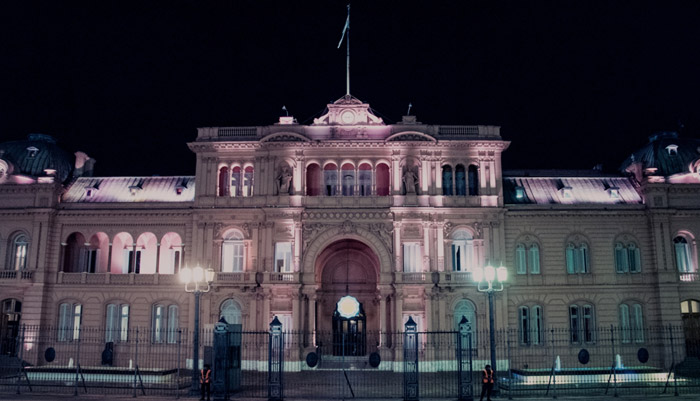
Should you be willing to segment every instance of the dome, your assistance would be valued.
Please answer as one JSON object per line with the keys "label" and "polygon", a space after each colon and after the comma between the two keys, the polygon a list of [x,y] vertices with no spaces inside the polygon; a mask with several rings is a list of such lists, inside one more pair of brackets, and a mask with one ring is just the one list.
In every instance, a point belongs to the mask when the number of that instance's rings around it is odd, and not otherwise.
{"label": "dome", "polygon": [[625,160],[620,168],[621,171],[633,171],[636,167],[641,167],[641,171],[648,171],[647,169],[656,169],[652,175],[657,175],[666,177],[681,173],[688,173],[693,172],[692,166],[700,157],[700,139],[690,138],[682,138],[675,132],[659,132],[649,137],[649,142],[647,145],[635,152]]}
{"label": "dome", "polygon": [[26,140],[11,141],[0,143],[0,159],[7,161],[13,166],[13,174],[20,174],[38,177],[46,175],[45,169],[51,169],[56,171],[56,180],[63,183],[70,175],[73,168],[72,156],[63,150],[56,144],[56,140],[51,136],[42,134],[29,134]]}

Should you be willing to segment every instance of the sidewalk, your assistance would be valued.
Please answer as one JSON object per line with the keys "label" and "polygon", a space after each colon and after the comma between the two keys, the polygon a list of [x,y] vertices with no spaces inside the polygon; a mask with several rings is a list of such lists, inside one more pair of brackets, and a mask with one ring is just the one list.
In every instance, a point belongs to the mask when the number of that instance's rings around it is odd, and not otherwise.
{"label": "sidewalk", "polygon": [[[19,394],[21,395],[9,394],[0,394],[0,400],[45,401],[56,401],[73,400],[96,401],[110,400],[111,401],[132,401],[136,400],[151,401],[174,401],[175,397],[159,396],[141,396],[134,398],[130,396],[114,395],[80,395],[76,397],[69,395],[35,394],[31,393]],[[565,396],[556,398],[556,401],[586,401],[590,400],[603,401],[654,401],[658,400],[665,401],[700,401],[700,395],[683,395],[676,397],[672,395],[626,396],[617,397],[600,395],[593,395],[586,397],[571,397]],[[537,397],[527,397],[521,398],[512,398],[517,401],[546,401],[553,400],[553,398]],[[231,397],[230,401],[264,401],[267,399],[261,398],[239,398]],[[186,401],[198,401],[199,397],[182,397],[181,400]],[[390,400],[367,400],[370,401],[397,401],[401,399],[392,399]],[[294,399],[287,399],[290,401],[310,401],[312,400]],[[507,398],[493,398],[494,401],[507,400]],[[478,395],[474,400],[478,400]],[[316,399],[312,401],[317,401],[320,399]],[[425,401],[434,401],[425,399]]]}

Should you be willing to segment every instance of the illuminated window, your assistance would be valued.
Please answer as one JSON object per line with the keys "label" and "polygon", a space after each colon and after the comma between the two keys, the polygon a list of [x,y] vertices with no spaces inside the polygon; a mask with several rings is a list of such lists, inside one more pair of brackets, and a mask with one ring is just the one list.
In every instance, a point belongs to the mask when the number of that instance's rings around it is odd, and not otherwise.
{"label": "illuminated window", "polygon": [[692,250],[688,241],[684,236],[678,236],[673,240],[674,246],[676,264],[678,271],[682,273],[691,273],[696,271],[693,261]]}
{"label": "illuminated window", "polygon": [[274,266],[275,272],[292,272],[292,242],[278,242],[275,246],[275,264]]}
{"label": "illuminated window", "polygon": [[243,240],[243,235],[238,231],[233,230],[227,233],[222,244],[221,272],[240,272],[244,271],[245,252],[245,248]]}
{"label": "illuminated window", "polygon": [[237,166],[232,168],[231,172],[230,183],[230,196],[235,197],[242,196],[241,179],[241,167]]}
{"label": "illuminated window", "polygon": [[470,165],[468,168],[468,174],[469,196],[479,196],[479,173],[477,165]]}
{"label": "illuminated window", "polygon": [[229,186],[227,185],[228,181],[228,175],[229,169],[225,166],[220,168],[219,172],[218,189],[218,196],[224,196],[228,195],[228,192]]}
{"label": "illuminated window", "polygon": [[321,172],[319,164],[311,164],[307,167],[306,176],[306,196],[319,196],[321,193],[321,187],[320,189],[321,181]]}
{"label": "illuminated window", "polygon": [[241,309],[239,305],[234,299],[228,299],[222,303],[220,309],[220,318],[224,318],[228,324],[241,324],[242,318]]}
{"label": "illuminated window", "polygon": [[131,273],[140,274],[140,268],[142,252],[140,249],[133,250],[132,248],[127,248],[129,249],[124,249],[123,258],[124,256],[124,264],[127,268],[125,273]]}
{"label": "illuminated window", "polygon": [[12,247],[12,263],[11,265],[13,270],[25,270],[27,266],[27,257],[29,242],[28,237],[22,234],[16,236],[13,242]]}
{"label": "illuminated window", "polygon": [[337,187],[338,183],[337,179],[338,175],[337,166],[331,163],[324,166],[323,176],[324,180],[324,194],[327,196],[335,196],[337,193]]}
{"label": "illuminated window", "polygon": [[119,341],[124,342],[128,340],[129,314],[129,305],[108,304],[106,308],[105,338],[105,342],[115,342]]}
{"label": "illuminated window", "polygon": [[465,230],[457,230],[452,236],[451,254],[452,258],[452,271],[472,271],[475,266],[475,260],[473,239],[471,234]]}
{"label": "illuminated window", "polygon": [[422,265],[421,247],[419,243],[403,243],[403,262],[404,272],[423,272]]}
{"label": "illuminated window", "polygon": [[455,169],[455,194],[458,196],[466,196],[467,192],[467,178],[465,169],[464,165],[458,164]]}
{"label": "illuminated window", "polygon": [[390,178],[389,167],[385,164],[381,163],[376,166],[376,191],[378,196],[386,196],[390,195]]}
{"label": "illuminated window", "polygon": [[249,197],[253,196],[254,188],[254,170],[252,166],[247,166],[244,171],[243,183],[242,196]]}
{"label": "illuminated window", "polygon": [[348,163],[347,163],[342,166],[341,172],[342,178],[342,196],[354,196],[355,177],[355,173],[354,166]]}
{"label": "illuminated window", "polygon": [[82,311],[82,304],[61,303],[59,306],[58,340],[59,341],[72,341],[80,338],[80,330]]}
{"label": "illuminated window", "polygon": [[364,163],[359,166],[358,174],[359,174],[358,181],[359,179],[359,196],[370,196],[372,193],[372,170],[369,164]]}

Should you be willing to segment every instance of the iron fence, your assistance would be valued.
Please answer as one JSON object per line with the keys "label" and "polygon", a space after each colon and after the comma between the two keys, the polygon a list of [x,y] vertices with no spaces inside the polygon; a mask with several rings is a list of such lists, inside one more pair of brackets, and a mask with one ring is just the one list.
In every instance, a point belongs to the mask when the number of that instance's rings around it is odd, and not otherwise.
{"label": "iron fence", "polygon": [[[689,339],[681,326],[654,327],[637,330],[609,326],[572,333],[569,329],[555,328],[525,333],[511,328],[495,331],[497,389],[510,397],[550,397],[568,395],[700,394],[700,363],[697,344]],[[349,335],[326,332],[283,332],[279,357],[284,398],[341,398],[404,398],[408,389],[416,389],[417,398],[453,399],[480,392],[481,369],[490,362],[489,331],[471,331],[468,345],[457,332],[417,332],[407,343],[407,332],[371,332]],[[54,327],[23,326],[16,339],[15,354],[0,356],[0,387],[3,391],[81,394],[162,395],[177,397],[189,394],[193,378],[193,333],[185,329],[165,333],[137,327],[116,332],[87,327],[69,331]],[[269,398],[270,391],[271,332],[241,332],[239,347],[233,351],[234,368],[240,369],[240,380],[231,393],[231,397]],[[200,364],[215,366],[214,331],[207,329],[200,333]]]}

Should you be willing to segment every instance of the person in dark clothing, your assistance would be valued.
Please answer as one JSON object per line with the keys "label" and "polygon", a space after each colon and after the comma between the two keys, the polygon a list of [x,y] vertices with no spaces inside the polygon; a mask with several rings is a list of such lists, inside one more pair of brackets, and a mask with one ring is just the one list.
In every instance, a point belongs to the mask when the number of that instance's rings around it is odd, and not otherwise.
{"label": "person in dark clothing", "polygon": [[203,368],[200,372],[201,396],[200,400],[204,400],[206,391],[206,401],[210,401],[211,374],[211,370],[209,365],[205,364]]}
{"label": "person in dark clothing", "polygon": [[486,395],[488,401],[491,401],[491,396],[495,381],[494,372],[491,367],[488,363],[482,371],[482,389],[481,394],[480,401],[483,401],[484,395]]}

